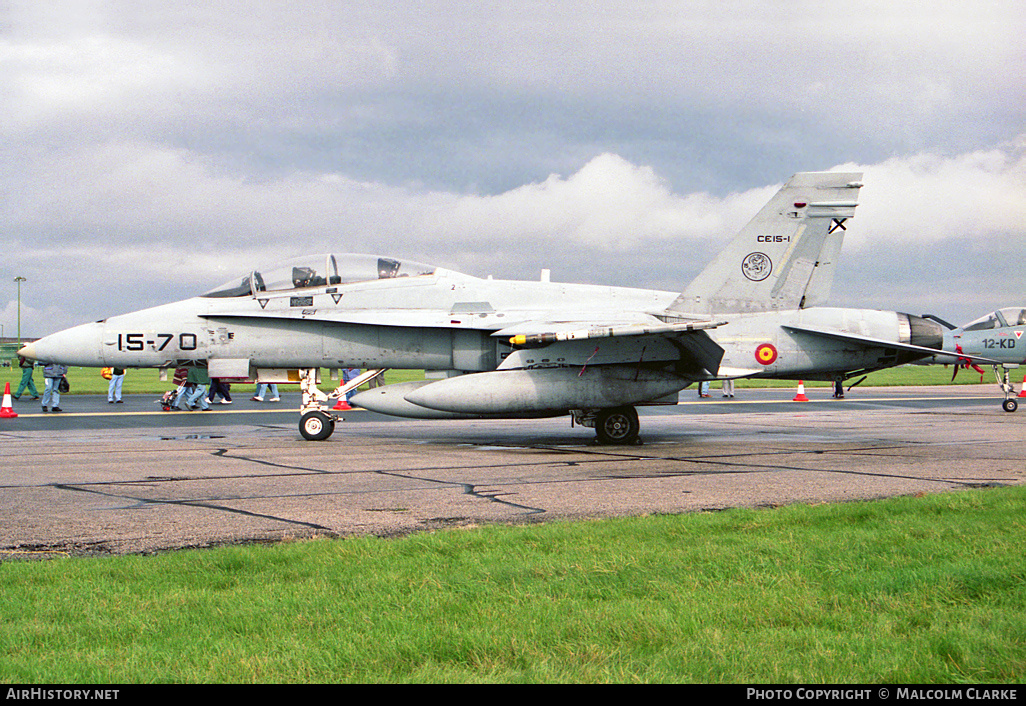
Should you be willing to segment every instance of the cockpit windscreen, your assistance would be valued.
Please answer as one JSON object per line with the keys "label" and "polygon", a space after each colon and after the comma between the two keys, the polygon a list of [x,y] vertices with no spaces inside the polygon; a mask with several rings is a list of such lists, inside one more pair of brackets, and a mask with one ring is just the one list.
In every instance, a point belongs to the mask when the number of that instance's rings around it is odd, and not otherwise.
{"label": "cockpit windscreen", "polygon": [[973,321],[961,328],[966,331],[976,331],[994,329],[1016,326],[1026,325],[1026,309],[1013,307],[999,310]]}
{"label": "cockpit windscreen", "polygon": [[205,297],[231,297],[254,296],[261,292],[279,292],[393,278],[422,276],[433,274],[437,268],[420,263],[370,255],[349,254],[337,256],[330,254],[293,259],[266,269],[255,270],[240,279],[235,279],[204,294]]}

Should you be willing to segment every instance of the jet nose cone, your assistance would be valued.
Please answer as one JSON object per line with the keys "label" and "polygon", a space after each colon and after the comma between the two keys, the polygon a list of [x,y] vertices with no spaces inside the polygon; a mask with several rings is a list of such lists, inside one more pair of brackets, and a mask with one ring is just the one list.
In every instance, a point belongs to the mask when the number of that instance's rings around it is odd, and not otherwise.
{"label": "jet nose cone", "polygon": [[90,323],[71,328],[42,338],[23,347],[21,354],[28,358],[40,361],[82,366],[102,366],[104,362],[101,353],[103,326],[98,323]]}
{"label": "jet nose cone", "polygon": [[36,353],[34,343],[30,343],[25,345],[18,351],[18,355],[27,359],[38,360],[37,354]]}

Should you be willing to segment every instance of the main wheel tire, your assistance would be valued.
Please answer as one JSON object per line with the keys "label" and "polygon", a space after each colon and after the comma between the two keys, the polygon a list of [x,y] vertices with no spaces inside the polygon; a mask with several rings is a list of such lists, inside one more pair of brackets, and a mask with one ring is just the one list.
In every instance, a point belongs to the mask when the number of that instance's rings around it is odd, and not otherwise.
{"label": "main wheel tire", "polygon": [[334,430],[335,422],[328,414],[318,411],[311,411],[302,415],[299,426],[300,433],[307,440],[317,441],[324,440],[331,436]]}
{"label": "main wheel tire", "polygon": [[600,410],[596,416],[596,433],[600,443],[610,445],[625,445],[635,443],[638,438],[640,430],[640,424],[636,410],[630,406]]}
{"label": "main wheel tire", "polygon": [[1005,412],[1016,412],[1018,404],[1016,399],[1012,398],[1008,398],[1003,401],[1002,406]]}

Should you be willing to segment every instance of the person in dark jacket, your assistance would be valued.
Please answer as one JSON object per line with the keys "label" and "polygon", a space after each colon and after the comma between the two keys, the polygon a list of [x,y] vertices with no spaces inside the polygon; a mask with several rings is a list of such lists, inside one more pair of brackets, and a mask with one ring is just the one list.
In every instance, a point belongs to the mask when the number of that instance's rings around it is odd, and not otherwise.
{"label": "person in dark jacket", "polygon": [[62,412],[59,406],[60,398],[60,392],[59,388],[61,381],[65,378],[67,371],[67,367],[63,365],[54,363],[49,363],[44,366],[45,387],[42,402],[42,411],[45,413],[49,411],[54,412]]}
{"label": "person in dark jacket", "polygon": [[22,376],[21,381],[16,393],[12,397],[16,400],[20,399],[27,386],[33,400],[38,400],[40,396],[34,384],[33,375],[35,362],[18,355],[19,366],[22,371]]}
{"label": "person in dark jacket", "polygon": [[189,369],[187,380],[187,386],[190,384],[194,386],[191,391],[187,392],[185,398],[185,403],[188,408],[193,409],[199,404],[201,411],[207,411],[211,408],[206,395],[210,379],[207,368],[203,367],[194,367]]}

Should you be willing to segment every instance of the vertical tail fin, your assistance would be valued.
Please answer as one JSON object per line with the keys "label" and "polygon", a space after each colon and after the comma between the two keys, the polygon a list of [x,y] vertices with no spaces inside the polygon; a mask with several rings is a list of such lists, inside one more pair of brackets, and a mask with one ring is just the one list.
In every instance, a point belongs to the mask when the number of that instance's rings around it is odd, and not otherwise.
{"label": "vertical tail fin", "polygon": [[823,303],[829,294],[847,220],[853,217],[862,173],[808,172],[795,174],[670,306],[668,312],[707,314],[805,308]]}

